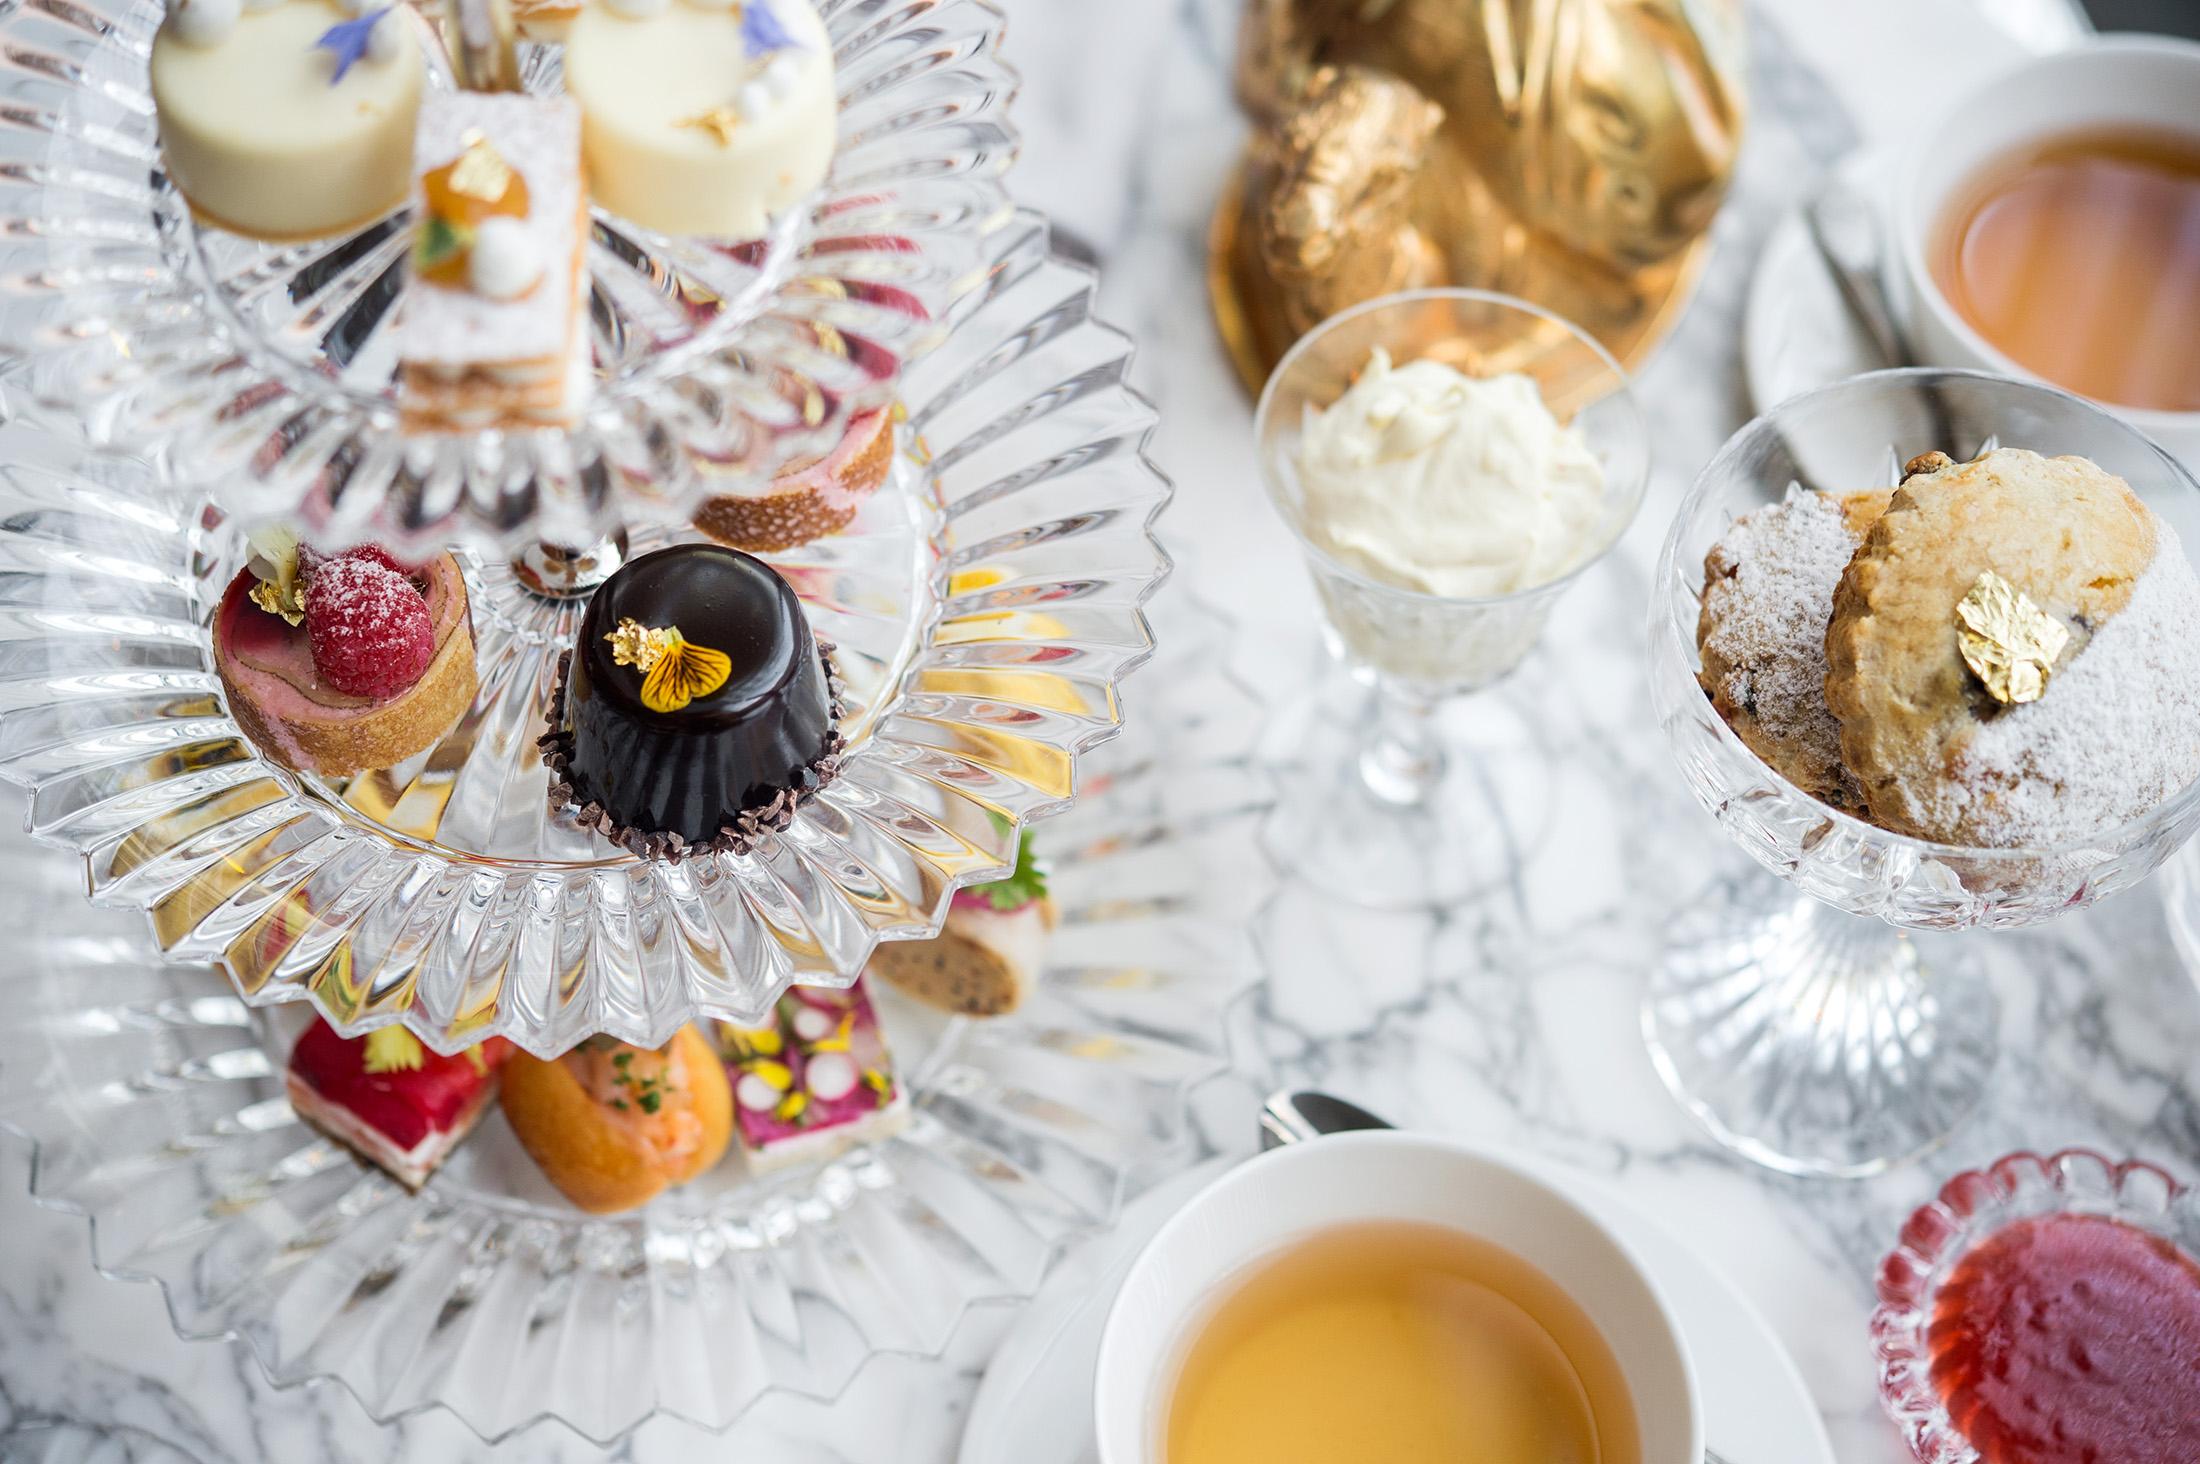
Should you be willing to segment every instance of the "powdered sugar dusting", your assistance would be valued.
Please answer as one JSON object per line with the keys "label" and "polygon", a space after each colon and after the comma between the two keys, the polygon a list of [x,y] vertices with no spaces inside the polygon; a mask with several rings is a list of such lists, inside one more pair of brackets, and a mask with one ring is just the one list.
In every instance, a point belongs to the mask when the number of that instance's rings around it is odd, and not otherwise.
{"label": "powdered sugar dusting", "polygon": [[2158,549],[2123,611],[2103,624],[2055,676],[2041,700],[2007,710],[1984,723],[1952,762],[1952,778],[1919,796],[1932,826],[1966,826],[1981,843],[1994,847],[2037,846],[2081,839],[2142,815],[2200,775],[2200,582],[2169,525],[2157,522]]}
{"label": "powdered sugar dusting", "polygon": [[304,600],[312,663],[322,679],[347,695],[370,697],[390,696],[416,683],[434,656],[433,626],[423,596],[407,578],[369,557],[345,557],[322,562],[309,579]]}
{"label": "powdered sugar dusting", "polygon": [[1707,661],[1723,668],[1710,687],[1714,693],[1749,711],[1765,734],[1794,748],[1800,758],[1842,779],[1839,724],[1825,703],[1825,638],[1834,592],[1857,546],[1838,501],[1824,494],[1792,489],[1784,502],[1758,509],[1732,524],[1712,555],[1716,572],[1705,585],[1704,602],[1709,618],[1703,649]]}

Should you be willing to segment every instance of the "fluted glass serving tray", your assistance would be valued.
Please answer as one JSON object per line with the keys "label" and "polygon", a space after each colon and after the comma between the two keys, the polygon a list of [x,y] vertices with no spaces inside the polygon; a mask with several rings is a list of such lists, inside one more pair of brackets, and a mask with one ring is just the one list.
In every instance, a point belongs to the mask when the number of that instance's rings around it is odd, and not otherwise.
{"label": "fluted glass serving tray", "polygon": [[1249,757],[1258,731],[1258,702],[1214,672],[1230,650],[1227,624],[1183,605],[1150,704],[1133,733],[1095,756],[1087,798],[1036,833],[1062,916],[1032,998],[1013,1016],[948,1022],[874,985],[886,1034],[912,1095],[912,1126],[831,1163],[755,1179],[737,1159],[628,1217],[588,1218],[545,1184],[495,1111],[420,1194],[410,1194],[295,1119],[281,1077],[298,1010],[251,1008],[212,969],[155,963],[114,921],[65,898],[48,862],[0,891],[18,958],[0,964],[0,1124],[30,1136],[36,1198],[92,1220],[94,1263],[109,1276],[158,1282],[185,1337],[241,1337],[279,1385],[335,1379],[381,1421],[442,1407],[491,1438],[549,1417],[606,1440],[661,1412],[724,1427],[773,1390],[830,1398],[878,1351],[936,1355],[973,1302],[1029,1296],[1065,1244],[1113,1223],[1121,1196],[1196,1157],[1185,1111],[1191,1086],[1223,1066],[1226,1009],[1258,976],[1252,921],[1273,887],[1255,832],[1268,795]]}
{"label": "fluted glass serving tray", "polygon": [[[1006,110],[1016,86],[996,52],[1004,18],[985,0],[824,0],[819,8],[833,42],[839,109],[835,157],[823,186],[754,241],[686,240],[648,233],[596,208],[587,260],[595,392],[578,430],[402,437],[397,428],[391,324],[409,271],[409,205],[348,234],[304,243],[260,243],[200,222],[162,171],[147,66],[162,0],[10,0],[0,6],[0,273],[0,346],[12,395],[50,427],[145,457],[164,481],[214,493],[232,515],[297,519],[324,542],[372,538],[412,553],[461,539],[512,550],[531,540],[582,545],[625,522],[682,522],[715,481],[754,479],[835,441],[849,417],[889,401],[901,372],[942,337],[998,252],[987,237],[1011,217],[1001,178],[1016,149]],[[562,89],[559,47],[522,45],[521,79],[538,94]],[[432,87],[452,85],[428,7],[399,14],[420,29]]]}
{"label": "fluted glass serving tray", "polygon": [[[347,1034],[400,1020],[442,1052],[497,1034],[545,1054],[597,1032],[654,1045],[698,1015],[754,1020],[789,983],[845,984],[879,941],[935,931],[955,888],[1000,874],[1020,823],[1067,807],[1079,788],[1079,759],[1120,727],[1119,680],[1151,652],[1143,606],[1168,566],[1149,529],[1170,490],[1142,452],[1153,414],[1125,383],[1129,342],[1091,317],[1092,276],[1049,256],[1044,225],[1025,215],[992,235],[985,279],[950,338],[903,379],[901,458],[849,531],[774,558],[837,650],[849,697],[842,775],[754,852],[667,862],[639,859],[550,814],[538,748],[558,656],[570,643],[583,603],[533,596],[500,558],[467,557],[481,692],[443,742],[397,769],[343,780],[300,777],[261,758],[225,710],[210,651],[209,617],[246,551],[235,522],[213,503],[162,494],[143,469],[109,459],[0,469],[0,777],[28,788],[33,836],[83,855],[94,900],[144,910],[168,958],[221,965],[251,1006],[309,999]],[[636,548],[686,531],[637,528]]]}

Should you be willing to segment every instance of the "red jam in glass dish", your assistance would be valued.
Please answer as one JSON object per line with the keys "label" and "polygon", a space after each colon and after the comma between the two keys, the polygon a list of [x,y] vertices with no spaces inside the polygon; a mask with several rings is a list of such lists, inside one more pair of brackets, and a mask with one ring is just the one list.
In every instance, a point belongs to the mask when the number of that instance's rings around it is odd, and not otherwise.
{"label": "red jam in glass dish", "polygon": [[1926,1335],[1932,1381],[1952,1420],[1987,1464],[2191,1464],[2200,1457],[2200,1264],[2168,1239],[2102,1214],[2056,1213],[2004,1223],[1965,1253],[1937,1290]]}

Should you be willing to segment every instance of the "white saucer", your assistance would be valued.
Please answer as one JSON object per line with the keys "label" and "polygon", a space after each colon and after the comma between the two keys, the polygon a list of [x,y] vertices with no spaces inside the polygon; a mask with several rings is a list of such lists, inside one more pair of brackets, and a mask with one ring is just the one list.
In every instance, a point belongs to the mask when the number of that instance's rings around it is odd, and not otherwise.
{"label": "white saucer", "polygon": [[[1163,1222],[1235,1159],[1217,1158],[1172,1179],[1131,1203],[1114,1230],[1064,1259],[1004,1339],[973,1401],[958,1464],[1086,1464],[1095,1457],[1091,1439],[1092,1381],[1104,1320],[1130,1263]],[[1616,1232],[1647,1266],[1678,1316],[1703,1390],[1710,1445],[1731,1460],[1800,1464],[1837,1464],[1818,1409],[1788,1354],[1760,1313],[1701,1259],[1593,1177],[1525,1155],[1507,1156],[1561,1184]]]}

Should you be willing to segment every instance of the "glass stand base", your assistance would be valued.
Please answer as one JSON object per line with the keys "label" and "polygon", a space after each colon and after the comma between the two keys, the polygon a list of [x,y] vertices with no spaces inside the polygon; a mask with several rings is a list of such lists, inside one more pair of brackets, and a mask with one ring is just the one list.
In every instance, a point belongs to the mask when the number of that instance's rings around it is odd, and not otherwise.
{"label": "glass stand base", "polygon": [[1979,1103],[1998,1053],[1998,1000],[1982,971],[1943,942],[1928,966],[1907,934],[1879,920],[1852,915],[1800,894],[1769,873],[1754,868],[1674,917],[1646,994],[1641,1018],[1653,1063],[1675,1097],[1724,1144],[1760,1164],[1792,1174],[1862,1178],[1910,1161],[1938,1147]]}
{"label": "glass stand base", "polygon": [[1282,868],[1332,897],[1376,909],[1408,909],[1452,905],[1511,880],[1549,827],[1554,769],[1525,709],[1493,692],[1458,699],[1436,712],[1433,730],[1443,753],[1441,773],[1424,788],[1409,790],[1370,764],[1381,706],[1375,696],[1356,686],[1344,694],[1331,687],[1279,709],[1262,749],[1275,777],[1278,801],[1263,830],[1263,843]]}

